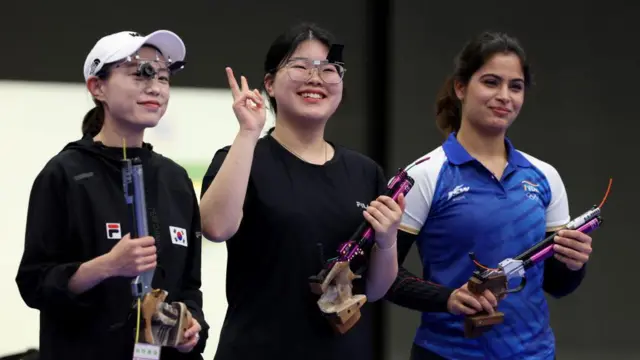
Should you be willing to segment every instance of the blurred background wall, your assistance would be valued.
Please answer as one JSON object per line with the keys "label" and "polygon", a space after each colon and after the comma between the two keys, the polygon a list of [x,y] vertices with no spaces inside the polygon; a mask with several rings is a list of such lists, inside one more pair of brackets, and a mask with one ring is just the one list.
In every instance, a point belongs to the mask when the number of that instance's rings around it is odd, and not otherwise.
{"label": "blurred background wall", "polygon": [[[433,113],[435,94],[453,67],[452,60],[467,39],[483,30],[506,31],[520,39],[532,62],[536,85],[527,95],[523,111],[508,134],[519,148],[554,165],[560,171],[568,191],[573,216],[600,201],[610,176],[615,178],[612,193],[604,211],[605,226],[594,235],[594,252],[586,281],[576,293],[559,301],[551,300],[552,322],[558,339],[559,359],[640,359],[636,256],[640,249],[640,241],[633,228],[639,196],[635,184],[638,119],[637,108],[640,57],[638,49],[640,5],[636,2],[518,2],[482,1],[433,2],[421,0],[327,0],[319,2],[238,0],[177,2],[165,0],[143,3],[116,1],[98,3],[70,0],[63,2],[8,2],[0,13],[0,100],[3,168],[0,186],[0,225],[8,232],[0,240],[0,290],[3,296],[0,318],[10,325],[1,329],[0,356],[38,345],[38,313],[23,304],[13,280],[21,256],[27,200],[32,181],[46,161],[68,142],[79,138],[82,115],[93,105],[82,83],[82,66],[86,55],[99,37],[121,30],[133,30],[145,33],[162,28],[176,31],[187,44],[187,68],[173,80],[171,106],[159,126],[146,134],[157,150],[186,166],[199,192],[199,182],[216,149],[231,143],[237,129],[223,67],[229,66],[248,77],[251,86],[257,87],[262,78],[262,64],[271,40],[298,21],[313,21],[333,32],[346,47],[345,101],[329,125],[328,138],[374,157],[391,176],[395,170],[437,146],[444,140],[436,129]],[[226,252],[224,245],[205,242],[203,249],[203,286],[206,313],[212,328],[204,359],[212,359],[226,307],[224,291]],[[420,314],[393,305],[378,303],[380,329],[379,359],[406,359]],[[405,265],[419,273],[418,256],[412,251]]]}

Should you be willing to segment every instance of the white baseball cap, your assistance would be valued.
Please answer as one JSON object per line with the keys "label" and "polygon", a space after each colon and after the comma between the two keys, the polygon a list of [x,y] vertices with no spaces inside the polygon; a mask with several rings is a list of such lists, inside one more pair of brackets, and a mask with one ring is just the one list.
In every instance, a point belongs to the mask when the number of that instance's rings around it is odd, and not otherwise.
{"label": "white baseball cap", "polygon": [[85,81],[91,76],[99,72],[102,67],[107,64],[122,60],[138,51],[142,46],[146,44],[154,46],[159,49],[163,56],[167,59],[173,62],[184,61],[186,50],[184,43],[178,35],[168,30],[158,30],[146,36],[144,36],[134,31],[123,31],[105,36],[98,41],[89,53],[85,61],[83,70]]}

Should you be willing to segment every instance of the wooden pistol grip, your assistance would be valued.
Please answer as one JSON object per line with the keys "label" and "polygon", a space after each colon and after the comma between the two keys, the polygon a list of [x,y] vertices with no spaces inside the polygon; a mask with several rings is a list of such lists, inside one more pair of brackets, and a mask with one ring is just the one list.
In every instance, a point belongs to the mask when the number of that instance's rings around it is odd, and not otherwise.
{"label": "wooden pistol grip", "polygon": [[310,282],[309,283],[312,294],[321,295],[326,291],[326,288],[323,288],[323,285],[325,277],[323,273],[321,273],[318,275],[310,278]]}
{"label": "wooden pistol grip", "polygon": [[328,319],[333,329],[338,333],[343,334],[350,330],[357,322],[361,318],[360,308],[366,303],[367,299],[366,295],[354,295],[352,292],[352,281],[361,277],[352,273],[348,262],[340,262],[335,264],[331,270],[324,278],[320,284],[319,277],[316,278],[319,282],[311,283],[312,291],[321,294],[318,304],[319,308]]}
{"label": "wooden pistol grip", "polygon": [[361,313],[359,308],[358,308],[346,322],[340,322],[330,318],[330,322],[334,331],[340,334],[344,334],[350,330],[359,320],[361,317]]}
{"label": "wooden pistol grip", "polygon": [[343,334],[350,330],[357,322],[361,316],[360,308],[365,304],[367,299],[365,295],[355,295],[346,302],[338,305],[331,309],[322,309],[329,321],[333,329],[339,334]]}
{"label": "wooden pistol grip", "polygon": [[483,333],[488,330],[493,326],[503,323],[504,319],[504,314],[501,312],[495,312],[494,314],[490,315],[485,312],[465,317],[465,323],[464,329],[465,337],[470,338],[475,338],[479,336]]}
{"label": "wooden pistol grip", "polygon": [[322,270],[318,275],[310,278],[310,286],[312,293],[317,295],[321,295],[325,293],[330,285],[345,269],[349,269],[349,262],[336,262],[328,273],[326,270]]}
{"label": "wooden pistol grip", "polygon": [[492,276],[487,279],[483,281],[475,277],[471,277],[467,284],[469,291],[477,295],[481,295],[486,290],[488,290],[498,297],[505,292],[508,286],[506,276],[501,274],[497,274],[499,275]]}
{"label": "wooden pistol grip", "polygon": [[[490,316],[487,312],[481,312],[476,314],[465,317],[465,325],[464,327],[465,337],[470,338],[474,338],[479,336],[493,326],[503,323],[504,319],[504,314],[501,312],[496,312]],[[477,295],[482,295],[487,289],[499,300],[503,295],[507,289],[507,280],[505,275],[498,273],[499,274],[492,275],[483,281],[475,277],[471,277],[467,284],[469,291]]]}
{"label": "wooden pistol grip", "polygon": [[141,303],[141,311],[143,326],[141,337],[141,342],[152,344],[156,343],[153,335],[152,326],[152,318],[159,304],[165,301],[168,295],[167,291],[159,289],[154,289],[143,296]]}

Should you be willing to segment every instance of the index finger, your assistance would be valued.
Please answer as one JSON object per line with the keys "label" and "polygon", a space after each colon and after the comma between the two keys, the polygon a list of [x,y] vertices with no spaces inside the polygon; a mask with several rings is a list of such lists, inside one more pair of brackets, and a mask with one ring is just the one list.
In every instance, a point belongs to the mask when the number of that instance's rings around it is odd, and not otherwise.
{"label": "index finger", "polygon": [[149,236],[145,236],[145,237],[134,239],[137,243],[137,245],[142,246],[150,246],[155,244],[155,240],[153,237]]}
{"label": "index finger", "polygon": [[558,233],[558,236],[578,241],[584,243],[590,243],[592,238],[588,235],[577,230],[563,230]]}
{"label": "index finger", "polygon": [[494,314],[495,312],[495,310],[487,298],[483,296],[481,296],[477,298],[480,303],[485,311],[489,314]]}
{"label": "index finger", "polygon": [[492,306],[497,307],[498,303],[498,302],[494,294],[489,290],[485,290],[483,294],[483,295],[489,302]]}
{"label": "index finger", "polygon": [[377,198],[377,200],[385,204],[391,210],[395,212],[401,210],[399,206],[392,198],[388,196],[383,195]]}
{"label": "index finger", "polygon": [[477,311],[483,311],[483,306],[480,301],[480,298],[475,297],[474,295],[468,292],[466,292],[462,291],[458,293],[458,300],[463,304],[468,307],[474,308]]}
{"label": "index finger", "polygon": [[185,331],[185,337],[187,337],[189,338],[193,336],[198,333],[201,329],[195,324],[192,325],[192,326]]}
{"label": "index finger", "polygon": [[240,94],[240,90],[238,86],[238,84],[235,78],[232,70],[230,67],[226,67],[226,73],[228,78],[228,82],[231,90],[232,91],[232,95],[234,99]]}
{"label": "index finger", "polygon": [[406,204],[405,200],[405,196],[404,193],[400,193],[397,200],[398,205],[401,211],[404,212]]}

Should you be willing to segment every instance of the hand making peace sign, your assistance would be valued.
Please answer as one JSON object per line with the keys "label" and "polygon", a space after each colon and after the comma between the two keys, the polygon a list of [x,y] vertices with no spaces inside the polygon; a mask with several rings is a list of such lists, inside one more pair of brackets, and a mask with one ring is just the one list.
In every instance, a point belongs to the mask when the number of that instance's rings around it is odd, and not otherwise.
{"label": "hand making peace sign", "polygon": [[230,88],[231,89],[234,102],[232,108],[239,122],[241,130],[262,132],[266,119],[266,112],[262,96],[257,89],[250,90],[246,78],[241,75],[241,87],[240,89],[231,68],[227,67],[226,71]]}

